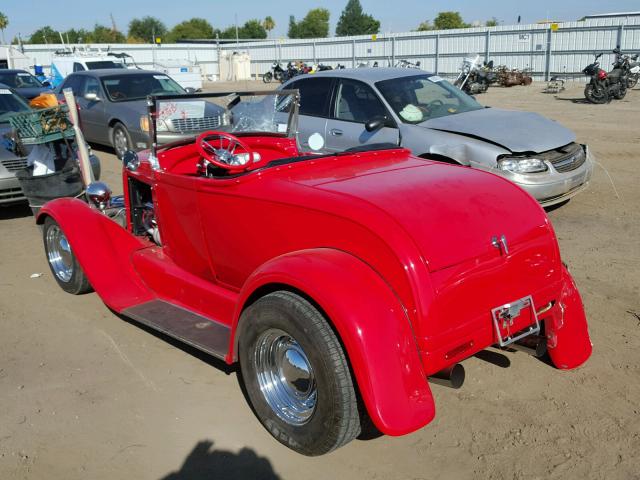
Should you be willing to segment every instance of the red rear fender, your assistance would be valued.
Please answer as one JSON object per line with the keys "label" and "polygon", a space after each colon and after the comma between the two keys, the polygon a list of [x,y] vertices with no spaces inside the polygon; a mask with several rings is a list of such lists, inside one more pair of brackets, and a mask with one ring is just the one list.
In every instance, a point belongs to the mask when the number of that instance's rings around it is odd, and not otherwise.
{"label": "red rear fender", "polygon": [[370,416],[379,430],[388,435],[402,435],[422,427],[433,419],[435,412],[434,401],[423,371],[411,326],[403,306],[385,281],[365,263],[350,254],[332,249],[313,249],[286,254],[269,261],[252,274],[243,287],[235,316],[228,361],[232,361],[235,355],[235,330],[239,337],[248,325],[236,325],[241,313],[253,293],[271,285],[279,285],[274,289],[282,289],[281,285],[288,285],[306,294],[317,303],[333,324],[344,346],[361,393]]}
{"label": "red rear fender", "polygon": [[103,214],[80,200],[72,198],[61,198],[47,203],[40,211],[36,221],[41,225],[48,216],[52,217],[60,226],[68,240],[73,252],[94,289],[108,306],[118,312],[130,306],[150,300],[155,297],[140,280],[133,268],[131,256],[134,251],[149,246]]}

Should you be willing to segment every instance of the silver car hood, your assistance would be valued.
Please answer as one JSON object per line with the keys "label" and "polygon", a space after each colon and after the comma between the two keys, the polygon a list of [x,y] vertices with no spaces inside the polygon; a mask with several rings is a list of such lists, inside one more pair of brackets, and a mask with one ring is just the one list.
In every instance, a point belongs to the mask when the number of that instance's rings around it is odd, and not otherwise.
{"label": "silver car hood", "polygon": [[428,120],[419,124],[422,127],[473,137],[499,145],[515,153],[533,152],[540,153],[563,146],[575,141],[575,134],[563,126],[536,113],[506,110],[494,108],[476,110]]}

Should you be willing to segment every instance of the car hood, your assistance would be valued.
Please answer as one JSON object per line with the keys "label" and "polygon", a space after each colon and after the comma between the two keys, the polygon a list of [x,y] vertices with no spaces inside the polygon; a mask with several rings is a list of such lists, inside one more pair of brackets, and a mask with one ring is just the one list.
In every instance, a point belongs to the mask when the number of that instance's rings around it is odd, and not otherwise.
{"label": "car hood", "polygon": [[536,113],[506,110],[494,108],[481,109],[428,120],[419,124],[423,127],[472,137],[487,141],[506,148],[514,153],[523,153],[527,152],[540,153],[563,146],[575,141],[575,134],[565,127]]}
{"label": "car hood", "polygon": [[54,93],[47,87],[24,87],[22,88],[16,88],[15,90],[18,94],[27,99],[32,99],[43,93],[48,93],[46,92]]}
{"label": "car hood", "polygon": [[[294,175],[289,179],[329,192],[351,197],[344,205],[366,204],[384,212],[394,220],[397,226],[408,234],[422,253],[429,270],[437,271],[470,259],[498,254],[491,238],[505,235],[511,245],[551,233],[546,216],[535,200],[517,186],[498,176],[473,169],[423,160],[407,155],[404,159],[398,158],[385,164],[384,161],[354,163],[346,160],[324,172],[317,167],[313,169],[313,177],[301,178]],[[356,212],[356,208],[346,207],[343,213]],[[358,222],[366,223],[371,221],[363,218]],[[367,225],[374,230],[375,225]]]}

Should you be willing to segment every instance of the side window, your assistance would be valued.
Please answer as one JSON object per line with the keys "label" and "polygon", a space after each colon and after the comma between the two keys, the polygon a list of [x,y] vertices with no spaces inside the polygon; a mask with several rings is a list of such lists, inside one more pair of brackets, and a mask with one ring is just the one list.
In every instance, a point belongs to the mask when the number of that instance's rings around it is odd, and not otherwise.
{"label": "side window", "polygon": [[100,88],[99,83],[97,79],[91,77],[87,77],[84,83],[84,87],[81,92],[82,97],[83,96],[89,93],[93,93],[100,96]]}
{"label": "side window", "polygon": [[330,92],[331,94],[332,79],[328,77],[324,78],[311,78],[297,81],[291,84],[288,88],[294,89],[298,89],[300,93],[300,102],[299,115],[305,115],[323,117],[327,117]]}
{"label": "side window", "polygon": [[340,81],[336,97],[334,115],[336,119],[361,123],[364,123],[378,117],[383,117],[388,116],[387,110],[373,90],[367,85],[362,82],[346,79]]}
{"label": "side window", "polygon": [[84,71],[85,69],[83,65],[77,62],[74,62],[73,67],[73,72]]}

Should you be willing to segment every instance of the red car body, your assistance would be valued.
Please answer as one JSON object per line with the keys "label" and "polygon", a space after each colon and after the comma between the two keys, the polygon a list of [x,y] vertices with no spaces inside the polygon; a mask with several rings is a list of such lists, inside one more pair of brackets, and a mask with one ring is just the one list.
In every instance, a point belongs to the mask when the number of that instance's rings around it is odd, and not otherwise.
{"label": "red car body", "polygon": [[[165,148],[158,152],[159,169],[152,169],[143,153],[138,170],[123,169],[127,229],[120,226],[95,208],[77,199],[59,199],[46,204],[39,214],[38,224],[52,216],[64,231],[74,253],[95,291],[113,311],[138,319],[140,309],[171,306],[207,318],[218,331],[218,343],[205,348],[230,364],[236,362],[238,339],[251,325],[238,324],[243,311],[260,297],[277,290],[289,290],[303,295],[323,312],[340,339],[369,416],[381,433],[402,436],[431,422],[436,410],[427,377],[498,342],[491,309],[530,295],[539,313],[551,360],[560,369],[572,369],[586,361],[592,351],[581,297],[561,259],[556,237],[547,216],[534,199],[514,184],[492,174],[415,157],[402,148],[300,158],[293,138],[245,135],[240,138],[270,164],[247,173],[218,178],[197,176],[198,153],[193,143]],[[131,209],[132,181],[150,186],[162,246],[135,232]],[[515,319],[514,329],[524,328],[533,321],[530,315]],[[491,241],[504,235],[504,247]]]}

